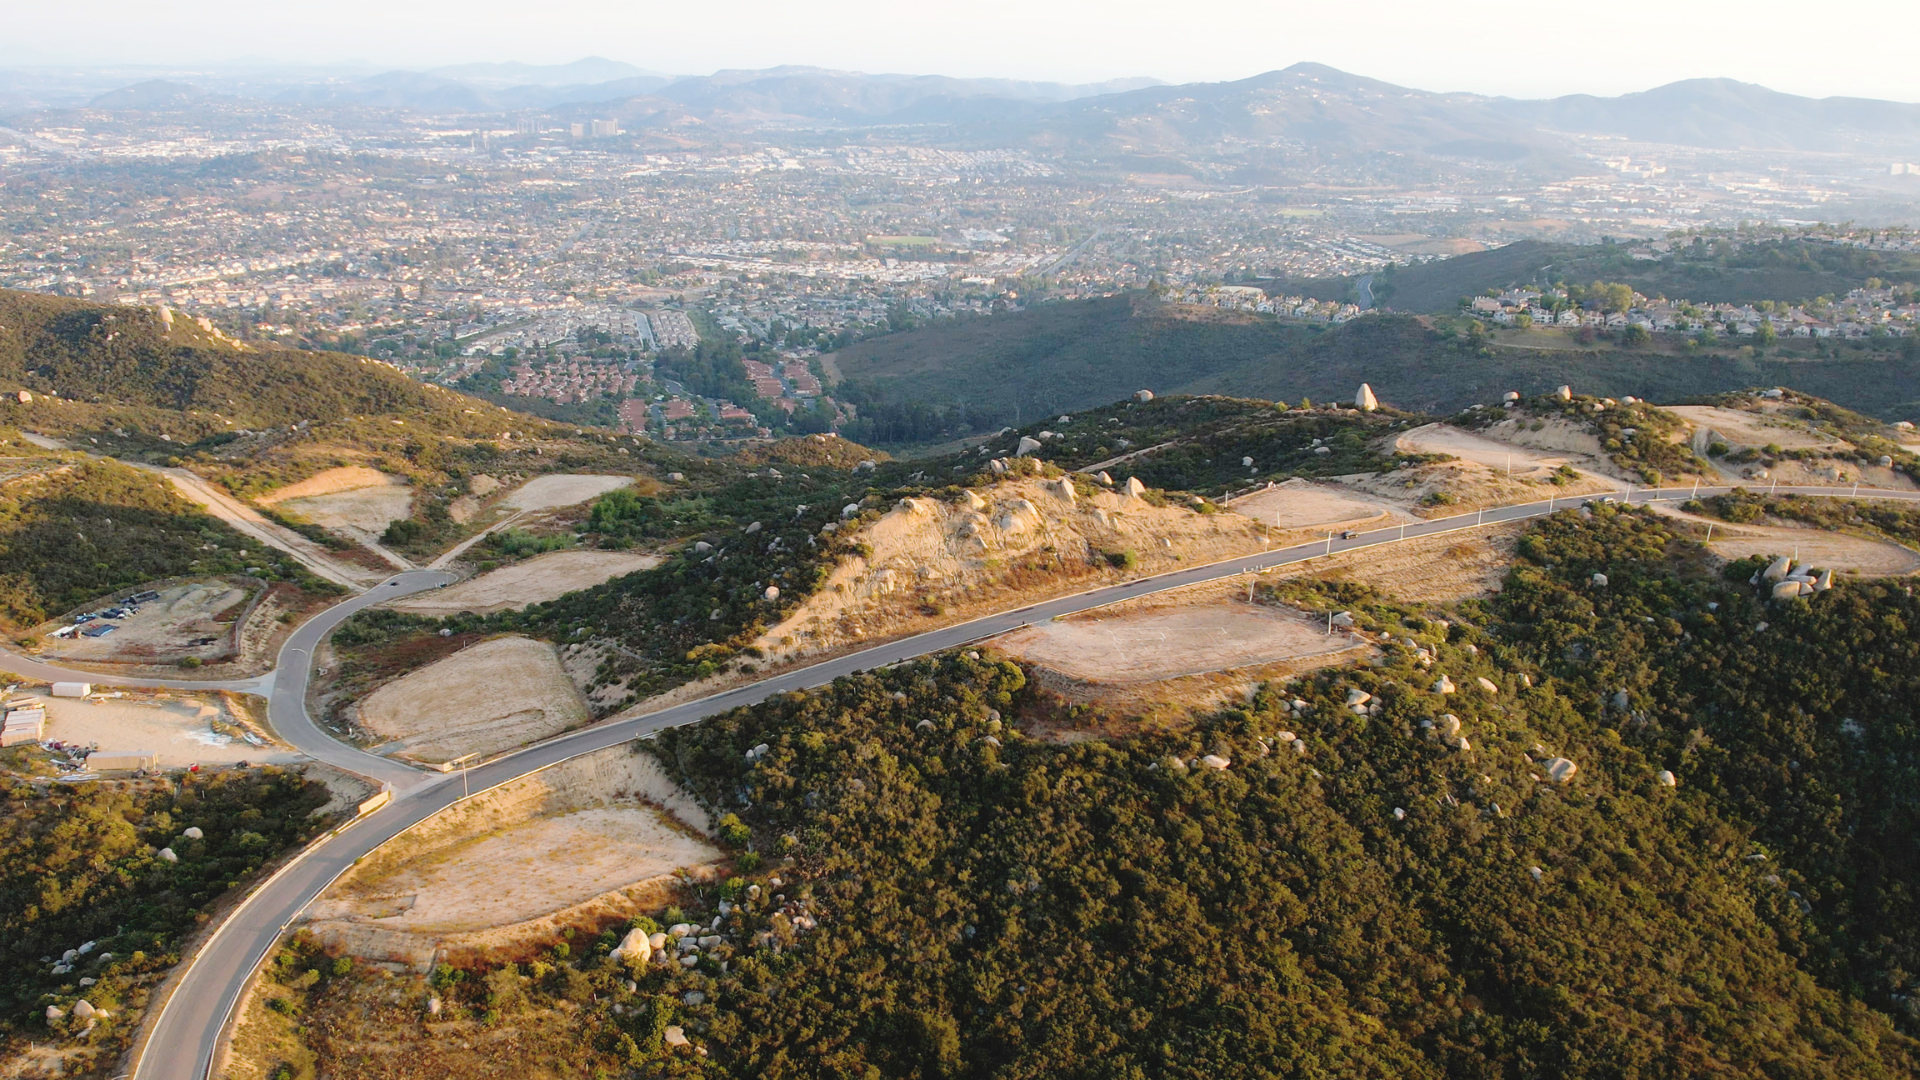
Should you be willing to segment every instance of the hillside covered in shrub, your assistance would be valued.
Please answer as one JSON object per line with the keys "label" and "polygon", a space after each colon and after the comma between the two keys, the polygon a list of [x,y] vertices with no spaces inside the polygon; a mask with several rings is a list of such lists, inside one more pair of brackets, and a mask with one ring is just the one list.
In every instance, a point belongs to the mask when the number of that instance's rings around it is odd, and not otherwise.
{"label": "hillside covered in shrub", "polygon": [[296,581],[304,588],[323,594],[338,588],[314,577],[288,556],[238,532],[180,497],[164,478],[111,461],[85,459],[75,455],[49,455],[38,460],[38,470],[0,486],[0,623],[22,628],[116,591],[183,574],[235,574],[250,571],[255,577]]}
{"label": "hillside covered in shrub", "polygon": [[[1697,547],[1646,515],[1563,513],[1530,533],[1506,593],[1449,624],[1351,586],[1285,585],[1295,604],[1355,610],[1362,624],[1420,648],[1389,647],[1377,666],[1327,672],[1206,719],[1188,732],[1064,746],[1027,742],[1015,727],[1025,681],[1013,666],[951,655],[663,734],[657,752],[715,808],[739,814],[759,851],[797,856],[823,914],[821,935],[778,955],[764,949],[701,981],[714,1005],[685,1010],[731,1075],[822,1075],[875,1068],[883,1075],[1676,1075],[1901,1076],[1916,1068],[1914,1030],[1915,730],[1897,703],[1920,675],[1920,658],[1892,629],[1920,615],[1901,591],[1851,587],[1816,602],[1764,607],[1744,584],[1701,573]],[[1496,692],[1431,693],[1436,674]],[[762,927],[752,912],[731,918],[743,943]],[[1373,694],[1378,713],[1355,715],[1349,691]],[[1568,783],[1552,782],[1550,757],[1578,766]]]}
{"label": "hillside covered in shrub", "polygon": [[[52,1028],[67,1035],[67,1076],[112,1068],[133,1041],[149,996],[180,958],[182,941],[229,891],[249,881],[280,854],[309,840],[332,823],[310,815],[329,801],[325,786],[273,767],[123,784],[60,785],[32,779],[38,747],[14,747],[5,752],[0,787],[0,953],[0,1051],[12,1056]],[[89,1023],[75,1011],[80,1000],[105,1013]]]}

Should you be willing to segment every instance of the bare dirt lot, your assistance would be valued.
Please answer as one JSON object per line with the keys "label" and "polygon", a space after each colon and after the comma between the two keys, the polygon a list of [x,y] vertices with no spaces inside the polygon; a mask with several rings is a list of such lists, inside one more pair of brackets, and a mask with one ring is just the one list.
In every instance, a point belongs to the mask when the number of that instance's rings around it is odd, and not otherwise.
{"label": "bare dirt lot", "polygon": [[353,723],[385,741],[380,751],[429,763],[445,762],[473,753],[483,758],[554,735],[585,721],[589,715],[573,684],[562,669],[551,646],[525,637],[509,636],[481,642],[378,688],[351,710]]}
{"label": "bare dirt lot", "polygon": [[558,474],[533,478],[508,495],[501,503],[505,508],[516,511],[539,511],[578,504],[610,491],[631,485],[633,478],[624,476],[581,474]]}
{"label": "bare dirt lot", "polygon": [[1372,586],[1398,599],[1416,602],[1449,602],[1493,594],[1512,563],[1514,548],[1526,525],[1515,522],[1383,545],[1315,560],[1283,569],[1276,576],[1283,578],[1304,576],[1352,581]]}
{"label": "bare dirt lot", "polygon": [[610,551],[566,551],[550,553],[486,573],[440,590],[418,594],[390,604],[394,609],[418,614],[447,617],[465,611],[485,614],[547,600],[661,563],[660,557]]}
{"label": "bare dirt lot", "polygon": [[1301,615],[1279,609],[1225,600],[1206,604],[1107,614],[1100,612],[1028,627],[994,640],[992,646],[1079,681],[1122,684],[1154,681],[1211,671],[1238,668],[1347,650],[1354,644],[1344,635],[1330,635]]}
{"label": "bare dirt lot", "polygon": [[[1799,564],[1869,577],[1900,576],[1920,571],[1920,553],[1892,542],[1817,529],[1771,524],[1712,522],[1714,539],[1708,545],[1715,554],[1730,560],[1756,555],[1770,556],[1789,555]],[[1705,527],[1709,519],[1687,514],[1670,505],[1654,504],[1657,512]]]}
{"label": "bare dirt lot", "polygon": [[297,483],[284,486],[257,498],[256,503],[272,506],[291,500],[303,499],[360,489],[388,486],[395,478],[376,469],[363,466],[343,466],[325,470]]}
{"label": "bare dirt lot", "polygon": [[1443,453],[1490,468],[1518,479],[1539,480],[1564,464],[1576,468],[1591,464],[1587,455],[1538,449],[1469,432],[1445,424],[1435,423],[1417,427],[1399,436],[1395,443],[1396,449],[1410,453]]}
{"label": "bare dirt lot", "polygon": [[1707,406],[1672,406],[1667,410],[1681,417],[1698,430],[1709,430],[1735,449],[1775,444],[1784,449],[1810,449],[1847,448],[1847,444],[1812,430],[1806,423],[1796,418]]}
{"label": "bare dirt lot", "polygon": [[130,695],[120,698],[62,699],[42,698],[48,720],[46,738],[108,750],[140,750],[158,753],[161,768],[182,768],[192,764],[229,764],[241,761],[279,763],[304,761],[299,753],[265,742],[249,742],[241,733],[236,707],[218,695]]}
{"label": "bare dirt lot", "polygon": [[387,927],[415,933],[459,933],[508,925],[584,902],[640,880],[671,873],[676,868],[717,858],[717,850],[664,820],[661,811],[636,805],[580,810],[499,830],[401,865],[390,875],[361,887],[362,911],[375,912],[385,899],[395,913],[380,920]]}
{"label": "bare dirt lot", "polygon": [[[210,579],[177,584],[159,590],[160,599],[140,605],[140,611],[122,620],[98,620],[81,629],[111,624],[115,629],[106,636],[91,638],[78,634],[65,638],[43,637],[45,659],[102,662],[173,663],[190,656],[207,662],[228,656],[233,650],[235,624],[247,607],[252,590],[224,580]],[[51,624],[39,628],[43,634],[53,629]],[[95,611],[110,605],[103,602]]]}
{"label": "bare dirt lot", "polygon": [[711,867],[723,854],[703,837],[711,822],[692,799],[672,783],[652,758],[628,745],[589,754],[522,778],[438,814],[374,851],[308,911],[317,934],[363,956],[407,962],[430,959],[439,948],[498,946],[563,925],[587,925],[623,915],[671,893],[674,871]]}
{"label": "bare dirt lot", "polygon": [[358,537],[377,536],[394,521],[407,517],[411,511],[412,490],[405,481],[394,477],[384,477],[382,483],[326,494],[284,500],[277,503],[278,508],[325,528],[345,530]]}
{"label": "bare dirt lot", "polygon": [[1313,482],[1297,478],[1235,500],[1229,504],[1231,510],[1283,530],[1377,527],[1418,519],[1394,502],[1334,485]]}
{"label": "bare dirt lot", "polygon": [[[1428,424],[1401,434],[1394,443],[1401,452],[1449,454],[1456,460],[1363,476],[1341,478],[1356,489],[1421,507],[1424,516],[1446,515],[1477,507],[1522,500],[1612,490],[1620,485],[1608,475],[1608,464],[1584,453],[1581,433],[1545,428],[1541,432],[1517,431],[1503,421],[1489,430],[1515,437],[1514,443],[1442,424]],[[1517,441],[1523,437],[1529,442],[1548,441],[1574,449],[1547,449]],[[1575,470],[1572,478],[1557,474],[1563,466]]]}

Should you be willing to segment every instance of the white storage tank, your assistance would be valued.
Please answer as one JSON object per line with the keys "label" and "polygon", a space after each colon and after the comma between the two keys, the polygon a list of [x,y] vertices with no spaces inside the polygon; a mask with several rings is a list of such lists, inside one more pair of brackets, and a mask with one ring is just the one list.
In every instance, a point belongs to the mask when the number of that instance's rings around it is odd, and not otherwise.
{"label": "white storage tank", "polygon": [[90,683],[80,682],[56,682],[52,684],[51,691],[52,696],[63,698],[83,698],[89,695],[92,691]]}

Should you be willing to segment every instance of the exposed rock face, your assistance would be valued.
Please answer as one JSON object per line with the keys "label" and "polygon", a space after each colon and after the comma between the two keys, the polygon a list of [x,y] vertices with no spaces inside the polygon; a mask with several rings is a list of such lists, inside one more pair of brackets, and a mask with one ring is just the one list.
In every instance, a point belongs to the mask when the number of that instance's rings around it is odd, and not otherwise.
{"label": "exposed rock face", "polygon": [[1559,400],[1564,401],[1570,401],[1573,395],[1569,385],[1561,385],[1556,390],[1553,396]]}
{"label": "exposed rock face", "polygon": [[1042,444],[1032,437],[1022,436],[1017,445],[1016,456],[1024,457],[1040,449]]}
{"label": "exposed rock face", "polygon": [[1792,558],[1785,556],[1779,556],[1771,563],[1762,574],[1762,580],[1770,582],[1779,582],[1784,580],[1791,571],[1793,564]]}
{"label": "exposed rock face", "polygon": [[1662,769],[1656,775],[1656,780],[1660,785],[1668,787],[1673,787],[1677,786],[1677,779],[1674,773],[1669,770]]}
{"label": "exposed rock face", "polygon": [[1071,478],[1066,476],[1062,476],[1056,480],[1047,482],[1046,487],[1050,494],[1054,494],[1063,500],[1070,506],[1075,504],[1076,494]]}
{"label": "exposed rock face", "polygon": [[1363,411],[1375,411],[1378,407],[1378,402],[1369,384],[1362,383],[1355,395],[1354,403],[1355,407]]}
{"label": "exposed rock face", "polygon": [[1771,595],[1772,600],[1782,600],[1794,598],[1800,596],[1808,587],[1807,583],[1795,580],[1777,582],[1773,587]]}
{"label": "exposed rock face", "polygon": [[1135,477],[1130,477],[1125,486],[1125,494],[1131,498],[1141,498],[1147,490],[1145,485]]}
{"label": "exposed rock face", "polygon": [[1563,757],[1557,757],[1550,760],[1546,766],[1548,774],[1555,783],[1566,783],[1576,774],[1578,766],[1573,762]]}
{"label": "exposed rock face", "polygon": [[1480,689],[1490,694],[1498,694],[1498,688],[1496,684],[1489,680],[1483,677],[1476,677],[1476,682]]}
{"label": "exposed rock face", "polygon": [[1150,390],[1143,389],[1136,392],[1133,397],[1136,402],[1144,403],[1153,400],[1154,396]]}
{"label": "exposed rock face", "polygon": [[995,522],[996,527],[1003,533],[1014,534],[1038,527],[1043,521],[1042,516],[1034,504],[1023,498],[1011,500],[1004,505],[1001,514]]}
{"label": "exposed rock face", "polygon": [[1443,674],[1439,678],[1433,685],[1433,692],[1441,694],[1451,694],[1455,693],[1457,688],[1450,678]]}
{"label": "exposed rock face", "polygon": [[1217,755],[1209,754],[1201,757],[1201,763],[1212,770],[1226,770],[1231,764],[1230,759]]}

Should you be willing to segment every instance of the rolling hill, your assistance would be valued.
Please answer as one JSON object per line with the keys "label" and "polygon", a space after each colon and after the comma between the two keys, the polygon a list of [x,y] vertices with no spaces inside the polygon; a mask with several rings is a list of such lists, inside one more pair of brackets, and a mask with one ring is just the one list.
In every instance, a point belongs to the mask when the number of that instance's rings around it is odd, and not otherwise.
{"label": "rolling hill", "polygon": [[1103,404],[1142,388],[1165,393],[1214,393],[1282,400],[1345,400],[1367,381],[1383,401],[1414,411],[1446,413],[1497,399],[1507,389],[1539,394],[1568,381],[1585,393],[1672,401],[1754,385],[1786,385],[1883,419],[1901,419],[1920,403],[1920,362],[1876,352],[1834,359],[1742,359],[1730,350],[1679,359],[1659,352],[1468,346],[1440,324],[1407,315],[1372,315],[1338,326],[1303,325],[1219,309],[1161,305],[1136,295],[1038,305],[1022,312],[940,324],[862,341],[834,355],[845,381],[839,392],[859,407],[862,419],[851,437],[883,445],[926,443]]}
{"label": "rolling hill", "polygon": [[1596,280],[1627,282],[1643,294],[1706,303],[1746,303],[1766,299],[1801,303],[1822,295],[1842,295],[1876,277],[1897,282],[1920,281],[1920,259],[1909,253],[1870,250],[1797,240],[1777,240],[1743,244],[1736,252],[1713,244],[1681,248],[1655,262],[1635,259],[1627,246],[1618,244],[1570,245],[1527,240],[1491,250],[1413,266],[1396,267],[1372,280],[1378,305],[1399,311],[1443,313],[1457,310],[1462,299],[1511,286],[1548,284],[1560,280],[1582,284]]}

